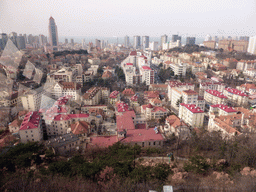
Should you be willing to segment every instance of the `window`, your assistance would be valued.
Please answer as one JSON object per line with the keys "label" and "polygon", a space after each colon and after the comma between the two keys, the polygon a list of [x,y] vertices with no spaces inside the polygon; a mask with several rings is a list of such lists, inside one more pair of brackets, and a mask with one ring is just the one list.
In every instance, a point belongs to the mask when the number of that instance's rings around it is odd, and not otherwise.
{"label": "window", "polygon": [[153,142],[153,145],[155,145],[155,142]]}
{"label": "window", "polygon": [[32,137],[34,136],[32,135],[31,135]]}
{"label": "window", "polygon": [[149,147],[151,145],[150,141],[149,143]]}

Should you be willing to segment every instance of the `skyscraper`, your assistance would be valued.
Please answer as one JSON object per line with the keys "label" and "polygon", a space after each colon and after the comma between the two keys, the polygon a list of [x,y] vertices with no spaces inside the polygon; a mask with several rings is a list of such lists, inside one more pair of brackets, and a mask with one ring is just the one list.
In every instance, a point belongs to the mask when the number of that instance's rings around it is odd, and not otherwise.
{"label": "skyscraper", "polygon": [[133,44],[134,48],[135,49],[141,48],[140,47],[141,45],[140,40],[140,36],[134,36],[134,46]]}
{"label": "skyscraper", "polygon": [[10,40],[14,43],[14,45],[18,46],[17,45],[17,33],[15,32],[11,32],[9,35]]}
{"label": "skyscraper", "polygon": [[0,33],[0,49],[4,50],[2,49],[4,49],[6,44],[8,40],[8,37],[6,33]]}
{"label": "skyscraper", "polygon": [[65,44],[68,44],[68,39],[65,38]]}
{"label": "skyscraper", "polygon": [[17,48],[20,49],[25,49],[26,47],[25,40],[24,36],[20,35],[19,35],[16,40],[17,40]]}
{"label": "skyscraper", "polygon": [[186,45],[194,45],[195,43],[195,37],[187,37],[186,40]]}
{"label": "skyscraper", "polygon": [[51,46],[53,51],[57,51],[58,49],[58,39],[57,24],[56,26],[55,21],[53,17],[50,17],[49,22],[49,42]]}
{"label": "skyscraper", "polygon": [[163,44],[166,43],[167,43],[168,36],[167,35],[163,35],[162,37],[161,35],[161,46],[163,49]]}
{"label": "skyscraper", "polygon": [[247,52],[253,54],[255,54],[256,52],[256,36],[252,37],[249,38],[249,43]]}
{"label": "skyscraper", "polygon": [[44,35],[40,34],[39,37],[39,42],[40,46],[42,46],[46,45],[47,41],[47,39]]}
{"label": "skyscraper", "polygon": [[129,36],[125,36],[124,41],[124,45],[127,49],[129,46]]}
{"label": "skyscraper", "polygon": [[149,36],[143,36],[142,39],[142,47],[144,51],[146,48],[149,48]]}
{"label": "skyscraper", "polygon": [[72,39],[70,40],[71,46],[74,46],[74,39]]}
{"label": "skyscraper", "polygon": [[181,41],[181,36],[176,35],[172,35],[172,42],[177,42],[178,40]]}

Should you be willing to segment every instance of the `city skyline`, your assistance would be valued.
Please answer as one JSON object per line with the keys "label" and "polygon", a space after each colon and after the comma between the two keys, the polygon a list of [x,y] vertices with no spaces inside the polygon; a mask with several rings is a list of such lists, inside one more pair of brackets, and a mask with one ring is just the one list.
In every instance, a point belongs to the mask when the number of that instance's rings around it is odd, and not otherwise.
{"label": "city skyline", "polygon": [[59,1],[51,2],[47,0],[43,2],[32,0],[24,2],[9,1],[3,0],[0,4],[1,17],[0,24],[0,32],[6,33],[10,33],[14,31],[24,34],[42,34],[47,35],[48,18],[51,16],[58,22],[59,36],[94,36],[111,37],[113,36],[124,37],[125,35],[132,36],[138,35],[143,36],[159,37],[164,34],[178,34],[181,36],[188,36],[205,37],[207,34],[221,36],[239,36],[243,35],[252,36],[256,35],[256,29],[253,24],[255,15],[256,3],[252,0],[248,0],[244,1],[238,0],[233,1],[227,0],[222,1],[218,0],[213,3],[199,0],[194,1],[192,5],[187,1],[183,0],[178,2],[171,1],[147,2],[147,4],[140,2],[121,2],[113,0],[109,2],[95,1],[78,1],[74,2],[64,1]]}

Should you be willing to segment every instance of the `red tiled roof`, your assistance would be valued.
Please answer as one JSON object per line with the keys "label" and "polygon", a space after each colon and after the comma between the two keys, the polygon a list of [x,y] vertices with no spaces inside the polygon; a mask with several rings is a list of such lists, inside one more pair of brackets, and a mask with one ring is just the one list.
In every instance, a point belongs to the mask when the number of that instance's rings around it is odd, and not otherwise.
{"label": "red tiled roof", "polygon": [[158,133],[158,134],[155,133],[154,128],[151,128],[147,129],[137,129],[127,130],[126,137],[120,142],[126,143],[135,142],[152,141],[163,141],[164,139],[162,135],[163,134]]}
{"label": "red tiled roof", "polygon": [[115,136],[102,136],[90,137],[90,143],[88,145],[89,149],[91,147],[108,147],[112,145],[117,142],[118,142],[118,138],[115,134]]}
{"label": "red tiled roof", "polygon": [[133,63],[126,63],[126,65],[133,65]]}
{"label": "red tiled roof", "polygon": [[223,94],[223,93],[216,90],[213,90],[207,89],[206,92],[214,96],[221,98],[228,98],[224,95]]}
{"label": "red tiled roof", "polygon": [[117,129],[119,131],[121,131],[125,129],[126,130],[135,129],[134,122],[133,124],[133,119],[131,119],[135,117],[135,112],[133,111],[127,111],[122,114],[123,115],[119,115],[116,117]]}
{"label": "red tiled roof", "polygon": [[192,104],[187,104],[181,103],[180,105],[185,107],[193,113],[203,113],[205,112],[200,109],[202,108],[196,107],[196,105]]}
{"label": "red tiled roof", "polygon": [[233,112],[237,112],[235,109],[226,105],[221,104],[217,104],[215,105],[211,105],[211,107],[216,108],[218,108],[228,113]]}
{"label": "red tiled roof", "polygon": [[111,92],[109,96],[111,98],[117,98],[117,97],[120,92],[115,90],[116,91]]}
{"label": "red tiled roof", "polygon": [[126,96],[131,96],[135,94],[136,93],[132,90],[134,89],[128,88],[127,88],[121,93]]}
{"label": "red tiled roof", "polygon": [[236,94],[236,95],[248,97],[249,96],[245,93],[239,90],[231,88],[226,88],[225,90],[229,92],[229,93]]}
{"label": "red tiled roof", "polygon": [[90,127],[89,123],[84,121],[79,121],[73,124],[71,124],[71,129],[72,133],[76,135],[81,134],[88,133],[88,131]]}
{"label": "red tiled roof", "polygon": [[130,56],[137,56],[137,52],[135,51],[131,51]]}
{"label": "red tiled roof", "polygon": [[41,118],[38,112],[35,111],[33,112],[26,113],[28,114],[25,116],[23,121],[19,130],[26,130],[31,129],[38,128],[39,124]]}
{"label": "red tiled roof", "polygon": [[151,68],[147,66],[142,66],[142,69],[147,70],[151,70]]}

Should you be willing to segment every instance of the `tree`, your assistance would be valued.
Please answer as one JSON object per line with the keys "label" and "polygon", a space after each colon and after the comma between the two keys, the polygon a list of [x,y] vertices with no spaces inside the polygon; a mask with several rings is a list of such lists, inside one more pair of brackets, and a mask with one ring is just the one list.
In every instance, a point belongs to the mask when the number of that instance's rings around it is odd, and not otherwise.
{"label": "tree", "polygon": [[177,100],[176,105],[178,108],[181,102],[182,104],[183,102],[183,97],[182,96]]}

